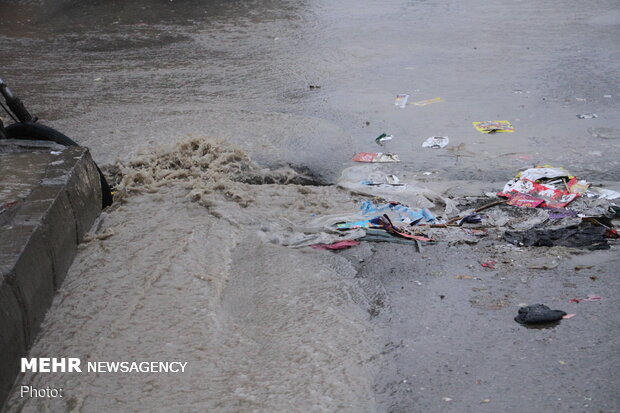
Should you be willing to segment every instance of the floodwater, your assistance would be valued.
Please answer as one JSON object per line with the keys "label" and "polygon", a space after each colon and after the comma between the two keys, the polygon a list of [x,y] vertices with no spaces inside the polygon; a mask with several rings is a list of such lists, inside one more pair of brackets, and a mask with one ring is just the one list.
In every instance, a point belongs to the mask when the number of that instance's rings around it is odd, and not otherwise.
{"label": "floodwater", "polygon": [[[294,411],[401,412],[424,411],[619,411],[618,323],[616,250],[581,256],[553,250],[517,251],[497,243],[426,248],[420,255],[405,245],[371,244],[339,254],[289,247],[300,239],[294,228],[311,224],[316,217],[353,209],[356,197],[332,185],[316,186],[307,183],[334,183],[355,152],[379,150],[373,139],[383,131],[395,135],[387,147],[403,160],[389,171],[455,197],[499,189],[517,170],[541,163],[560,164],[575,174],[617,190],[620,179],[620,7],[616,1],[416,1],[408,0],[122,1],[0,1],[2,77],[41,120],[89,148],[100,166],[126,174],[118,189],[122,198],[84,243],[46,319],[30,356],[79,357],[85,361],[188,361],[185,374],[26,374],[15,383],[64,388],[64,399],[21,398],[16,387],[7,411]],[[609,299],[571,309],[579,315],[552,330],[529,331],[511,321],[520,303],[542,302],[566,310],[568,298],[589,293],[606,294]],[[484,136],[473,129],[471,121],[510,119],[517,132]],[[444,102],[401,109],[392,104],[398,93],[409,93],[411,102],[441,97]],[[450,145],[442,150],[423,149],[420,144],[429,136],[450,136]],[[192,166],[206,153],[218,167],[206,172]],[[553,269],[532,271],[530,261],[559,260]],[[500,262],[497,272],[481,268],[478,262],[492,258]],[[312,175],[312,182],[298,182],[295,170]],[[577,119],[577,114],[594,112],[597,119]],[[576,265],[593,266],[585,271],[574,271]],[[455,279],[460,273],[481,279]],[[248,157],[271,171],[260,171]],[[256,185],[257,173],[266,184]]]}

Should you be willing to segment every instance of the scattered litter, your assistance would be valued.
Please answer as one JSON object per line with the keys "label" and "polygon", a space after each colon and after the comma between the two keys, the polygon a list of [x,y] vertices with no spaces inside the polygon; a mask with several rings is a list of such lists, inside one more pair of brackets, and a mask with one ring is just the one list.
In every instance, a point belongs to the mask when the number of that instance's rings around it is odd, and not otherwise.
{"label": "scattered litter", "polygon": [[381,228],[381,223],[379,218],[372,218],[374,219],[351,222],[344,222],[335,224],[335,228],[338,230],[347,230],[361,228]]}
{"label": "scattered litter", "polygon": [[569,192],[574,193],[582,194],[586,192],[589,188],[591,184],[584,180],[580,180],[575,177],[573,177],[567,184],[566,182],[566,186]]}
{"label": "scattered litter", "polygon": [[461,226],[464,224],[479,224],[483,221],[480,215],[476,213],[474,213],[464,217],[464,218],[459,221],[458,220],[458,225]]}
{"label": "scattered litter", "polygon": [[577,114],[576,117],[580,119],[591,119],[599,117],[594,113],[586,113],[584,114]]}
{"label": "scattered litter", "polygon": [[567,314],[561,317],[564,319],[570,319],[576,316],[576,314]]}
{"label": "scattered litter", "polygon": [[479,131],[483,133],[489,133],[504,132],[511,133],[515,131],[514,127],[513,127],[509,121],[501,120],[497,120],[495,121],[472,122],[473,126]]}
{"label": "scattered litter", "polygon": [[432,175],[432,172],[423,172],[423,175],[430,176],[428,175]]}
{"label": "scattered litter", "polygon": [[511,196],[506,204],[510,205],[524,207],[535,208],[541,205],[545,200],[526,194],[522,193],[517,193],[512,195]]}
{"label": "scattered litter", "polygon": [[375,137],[375,141],[378,145],[383,146],[384,143],[393,139],[393,136],[385,133],[383,133],[376,138]]}
{"label": "scattered litter", "polygon": [[365,236],[358,239],[362,241],[375,242],[386,242],[402,244],[409,245],[413,245],[419,248],[419,242],[431,242],[432,240],[428,238],[422,237],[418,237],[421,239],[408,239],[396,237],[389,233],[382,230],[368,229]]}
{"label": "scattered litter", "polygon": [[375,205],[372,201],[364,201],[360,203],[360,209],[363,215],[382,214],[382,213],[391,212],[398,214],[397,218],[401,221],[411,225],[423,223],[436,223],[436,217],[427,209],[414,210],[404,205],[397,203],[392,203]]}
{"label": "scattered litter", "polygon": [[356,162],[376,163],[383,162],[400,162],[398,155],[390,153],[378,153],[360,152],[354,156],[352,160]]}
{"label": "scattered litter", "polygon": [[313,249],[322,250],[339,250],[349,248],[360,244],[360,242],[355,240],[345,240],[329,244],[322,244],[322,243],[310,245]]}
{"label": "scattered litter", "polygon": [[467,215],[468,216],[457,216],[451,219],[447,222],[448,224],[462,220],[466,218],[470,215],[473,215],[473,213],[477,213],[492,207],[498,205],[502,204],[506,202],[505,200],[500,200],[498,201],[494,201],[488,204],[482,206],[472,211],[472,213]]}
{"label": "scattered litter", "polygon": [[416,102],[413,102],[414,105],[419,106],[424,106],[435,103],[441,102],[444,100],[440,97]]}
{"label": "scattered litter", "polygon": [[[366,179],[370,179],[375,182],[383,182],[385,179],[386,171],[385,164],[372,163],[374,164],[356,164],[343,170],[341,176],[338,180],[338,186],[353,193],[366,196],[370,199],[375,198],[379,198],[402,204],[417,209],[429,209],[436,216],[453,216],[459,212],[455,202],[451,199],[442,196],[438,193],[431,190],[414,181],[405,181],[402,177],[400,183],[406,183],[406,186],[399,186],[383,185],[373,186],[360,184],[360,180]],[[356,219],[348,219],[343,216],[347,221]]]}
{"label": "scattered litter", "polygon": [[569,301],[569,303],[579,303],[583,301],[599,301],[603,299],[603,297],[596,295],[589,294],[586,298],[580,298],[582,299],[576,298],[571,298]]}
{"label": "scattered litter", "polygon": [[100,77],[96,78],[93,80],[96,82],[102,81],[102,78]]}
{"label": "scattered litter", "polygon": [[400,180],[397,176],[392,174],[388,174],[387,176],[386,174],[386,180],[388,185],[402,185],[404,184],[400,184]]}
{"label": "scattered litter", "polygon": [[432,148],[436,149],[443,148],[448,145],[449,141],[449,138],[444,136],[433,136],[435,137],[430,137],[423,142],[421,146],[428,148]]}
{"label": "scattered litter", "polygon": [[576,271],[581,271],[579,270],[589,269],[593,268],[593,265],[578,265],[574,267],[575,272]]}
{"label": "scattered litter", "polygon": [[490,403],[491,400],[489,399],[484,399],[480,402],[485,404]]}
{"label": "scattered litter", "polygon": [[593,188],[587,195],[587,196],[591,196],[592,195],[600,199],[615,200],[620,198],[620,192],[607,189],[603,188]]}
{"label": "scattered litter", "polygon": [[530,92],[528,91],[527,91],[520,89],[516,89],[512,91],[514,92],[512,93],[519,94],[526,94]]}
{"label": "scattered litter", "polygon": [[603,95],[604,98],[612,98],[612,95]]}
{"label": "scattered litter", "polygon": [[481,263],[481,266],[486,268],[495,269],[495,265],[497,264],[497,261],[486,261],[488,262]]}
{"label": "scattered litter", "polygon": [[56,156],[61,154],[63,152],[61,151],[51,151],[50,154]]}
{"label": "scattered litter", "polygon": [[452,398],[446,397],[442,397],[442,400],[448,402],[452,401]]}
{"label": "scattered litter", "polygon": [[405,108],[407,104],[409,97],[409,95],[405,94],[398,94],[395,100],[395,106],[397,106],[401,108]]}
{"label": "scattered litter", "polygon": [[544,165],[531,168],[520,172],[514,177],[519,178],[525,178],[533,181],[540,182],[547,179],[567,178],[569,179],[574,177],[567,171],[563,168],[559,168],[548,165]]}
{"label": "scattered litter", "polygon": [[568,314],[566,312],[558,310],[552,310],[544,304],[537,304],[519,308],[518,315],[513,319],[520,324],[534,324],[549,323],[559,321]]}
{"label": "scattered litter", "polygon": [[508,242],[514,245],[527,247],[532,246],[559,246],[579,248],[586,247],[591,250],[604,249],[610,249],[609,245],[605,235],[608,230],[604,227],[587,222],[580,223],[557,228],[540,226],[535,226],[525,231],[505,231],[504,235],[504,239]]}
{"label": "scattered litter", "polygon": [[319,89],[322,87],[319,85],[311,85],[313,84],[309,85],[309,88],[312,89]]}
{"label": "scattered litter", "polygon": [[[510,180],[504,187],[502,191],[496,195],[508,198],[518,197],[513,205],[523,204],[534,205],[533,197],[543,201],[535,206],[554,208],[561,208],[567,205],[580,195],[574,194],[545,185],[536,182],[526,178]],[[530,197],[526,198],[520,197],[517,193],[530,195]]]}
{"label": "scattered litter", "polygon": [[584,98],[576,98],[577,101],[586,101],[586,99]]}
{"label": "scattered litter", "polygon": [[385,182],[376,182],[372,180],[363,180],[359,183],[363,185],[375,186],[392,187],[396,187],[405,188],[407,184],[400,183],[400,179],[395,175],[391,174],[387,174],[385,177]]}

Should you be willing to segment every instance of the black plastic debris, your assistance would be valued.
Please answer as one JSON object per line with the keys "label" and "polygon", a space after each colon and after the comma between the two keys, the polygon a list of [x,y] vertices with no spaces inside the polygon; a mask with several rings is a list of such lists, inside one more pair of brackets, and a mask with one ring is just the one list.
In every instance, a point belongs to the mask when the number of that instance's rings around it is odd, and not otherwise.
{"label": "black plastic debris", "polygon": [[579,248],[586,247],[591,250],[609,249],[610,247],[605,236],[607,230],[605,227],[596,225],[586,222],[579,223],[581,224],[557,228],[552,228],[540,226],[533,227],[524,231],[506,231],[503,238],[510,243],[519,246],[561,246]]}
{"label": "black plastic debris", "polygon": [[471,224],[479,224],[483,221],[480,215],[476,213],[471,214],[466,216],[458,222],[458,225],[461,226],[466,223]]}
{"label": "black plastic debris", "polygon": [[556,322],[561,320],[563,316],[567,315],[566,312],[559,310],[552,310],[544,304],[536,304],[519,308],[518,315],[513,319],[520,324],[539,324]]}

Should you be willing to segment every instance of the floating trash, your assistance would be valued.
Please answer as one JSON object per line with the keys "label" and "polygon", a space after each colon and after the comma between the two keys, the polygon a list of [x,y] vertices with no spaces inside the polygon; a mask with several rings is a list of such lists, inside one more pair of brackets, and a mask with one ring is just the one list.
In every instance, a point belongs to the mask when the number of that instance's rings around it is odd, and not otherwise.
{"label": "floating trash", "polygon": [[503,120],[493,120],[495,121],[472,122],[473,126],[479,131],[483,133],[491,133],[502,132],[511,133],[515,131],[514,127],[513,127],[509,121]]}
{"label": "floating trash", "polygon": [[591,119],[599,117],[594,113],[586,113],[584,114],[577,114],[576,117],[580,119]]}
{"label": "floating trash", "polygon": [[398,94],[395,101],[395,106],[397,106],[401,108],[405,108],[407,104],[409,97],[409,95],[405,94]]}
{"label": "floating trash", "polygon": [[383,146],[384,143],[393,139],[393,136],[385,133],[383,133],[376,138],[375,137],[375,141],[378,145]]}
{"label": "floating trash", "polygon": [[422,145],[423,147],[430,148],[438,149],[443,148],[448,145],[449,141],[449,138],[444,136],[433,136],[435,137],[430,137],[423,142]]}

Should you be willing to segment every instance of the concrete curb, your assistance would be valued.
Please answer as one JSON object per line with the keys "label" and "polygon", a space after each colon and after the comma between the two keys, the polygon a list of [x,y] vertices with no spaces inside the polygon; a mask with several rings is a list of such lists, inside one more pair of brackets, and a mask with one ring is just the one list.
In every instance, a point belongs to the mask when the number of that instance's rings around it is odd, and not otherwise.
{"label": "concrete curb", "polygon": [[[19,372],[20,358],[25,356],[36,336],[46,312],[51,304],[54,292],[59,288],[75,256],[78,244],[100,213],[101,203],[101,189],[98,173],[87,148],[79,147],[63,147],[49,142],[4,140],[0,142],[0,367],[0,407],[4,403]],[[16,163],[29,170],[22,176],[13,174]],[[15,191],[10,190],[18,184],[21,197],[15,198]]]}

